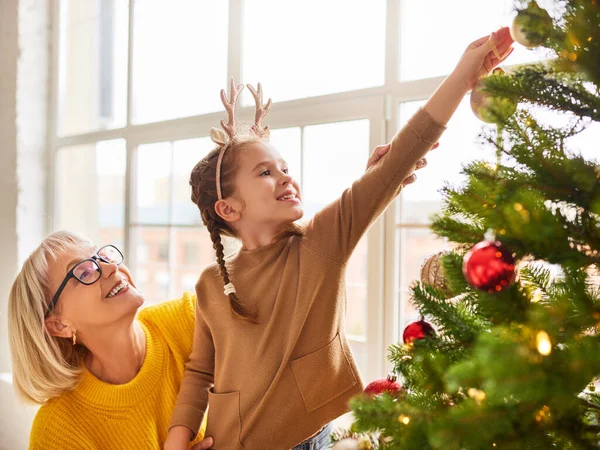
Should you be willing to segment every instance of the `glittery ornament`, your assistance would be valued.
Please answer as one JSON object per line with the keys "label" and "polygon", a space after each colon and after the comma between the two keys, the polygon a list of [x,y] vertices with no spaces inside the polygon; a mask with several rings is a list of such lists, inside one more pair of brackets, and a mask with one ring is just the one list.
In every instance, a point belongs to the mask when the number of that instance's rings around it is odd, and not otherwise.
{"label": "glittery ornament", "polygon": [[463,260],[463,273],[467,281],[476,288],[491,293],[498,292],[511,285],[516,276],[515,261],[511,252],[503,246],[500,242],[496,241],[485,240],[475,245],[472,249],[468,251]]}
{"label": "glittery ornament", "polygon": [[396,376],[393,372],[389,372],[386,378],[375,380],[370,383],[365,387],[364,392],[370,396],[375,396],[380,394],[384,392],[394,395],[398,395],[402,390],[402,386],[397,380]]}
{"label": "glittery ornament", "polygon": [[531,2],[526,9],[519,11],[512,24],[510,31],[511,37],[518,43],[528,48],[534,48],[540,46],[546,41],[550,34],[553,26],[552,19],[546,10],[539,7],[535,2]]}
{"label": "glittery ornament", "polygon": [[420,279],[422,283],[427,284],[441,291],[445,292],[449,292],[446,282],[446,280],[442,264],[441,259],[448,252],[438,252],[427,259],[421,268]]}
{"label": "glittery ornament", "polygon": [[416,340],[423,339],[430,336],[435,336],[435,331],[433,327],[427,322],[423,320],[421,320],[414,322],[410,323],[403,331],[403,341],[405,344],[409,344]]}
{"label": "glittery ornament", "polygon": [[[487,123],[494,123],[501,122],[512,116],[516,112],[517,102],[507,98],[493,96],[483,91],[483,89],[486,77],[482,77],[475,85],[470,95],[470,102],[471,108],[476,117]],[[495,68],[493,74],[495,75],[505,73],[501,68]]]}

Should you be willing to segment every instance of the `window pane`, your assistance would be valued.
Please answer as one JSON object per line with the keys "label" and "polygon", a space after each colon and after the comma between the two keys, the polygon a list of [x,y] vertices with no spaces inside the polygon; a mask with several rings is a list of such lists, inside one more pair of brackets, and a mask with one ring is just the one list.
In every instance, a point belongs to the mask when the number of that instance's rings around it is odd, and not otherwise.
{"label": "window pane", "polygon": [[450,248],[445,239],[435,236],[429,229],[419,228],[402,228],[397,231],[396,241],[399,246],[398,254],[400,255],[399,268],[399,289],[398,296],[401,308],[400,334],[407,324],[419,319],[419,312],[415,309],[410,300],[410,286],[416,281],[420,281],[420,270],[426,259],[431,255]]}
{"label": "window pane", "polygon": [[[464,183],[465,177],[459,173],[463,164],[477,159],[495,162],[495,155],[489,147],[483,146],[479,143],[477,138],[484,124],[475,117],[470,107],[470,100],[467,96],[462,102],[453,116],[440,140],[440,146],[427,155],[428,166],[416,172],[417,182],[404,188],[397,202],[398,220],[403,223],[429,223],[432,214],[439,212],[441,205],[441,195],[439,191],[446,181],[456,186]],[[400,120],[403,126],[408,120],[424,102],[415,102],[403,103],[400,107]]]}
{"label": "window pane", "polygon": [[[596,122],[591,122],[583,131],[567,140],[566,148],[576,154],[581,154],[585,159],[600,161],[600,153],[598,150],[598,142],[600,142],[600,123]],[[549,126],[567,129],[574,124],[577,123],[578,117],[571,113],[560,113],[544,108],[537,107],[537,108],[528,107],[528,109],[536,120],[545,126]]]}
{"label": "window pane", "polygon": [[219,94],[227,79],[228,1],[207,2],[194,0],[145,0],[135,2],[134,52],[133,59],[133,103],[134,123],[145,123],[217,111],[223,108]]}
{"label": "window pane", "polygon": [[132,242],[132,248],[135,254],[135,258],[131,267],[134,279],[138,289],[143,295],[149,305],[158,303],[169,299],[169,284],[170,280],[169,265],[170,250],[169,245],[169,232],[168,228],[158,227],[134,227],[131,234]]}
{"label": "window pane", "polygon": [[[244,32],[243,65],[243,76],[246,82],[255,83],[260,80],[265,88],[265,95],[279,101],[307,97],[382,85],[384,80],[385,26],[385,0],[373,0],[361,7],[349,7],[347,2],[342,0],[289,2],[274,0],[245,0],[244,6],[243,28]],[[244,104],[252,104],[252,97],[245,92]]]}
{"label": "window pane", "polygon": [[[425,78],[449,74],[468,45],[473,41],[494,31],[500,27],[512,23],[514,0],[458,0],[454,1],[424,0],[402,0],[400,35],[400,79],[407,80]],[[515,43],[515,49],[507,63],[514,64],[541,59],[545,56],[541,50],[528,50]],[[540,6],[544,7],[548,1],[540,1]]]}
{"label": "window pane", "polygon": [[173,142],[173,190],[172,223],[180,225],[183,224],[202,224],[199,209],[191,202],[191,188],[189,184],[190,174],[195,165],[216,146],[207,136],[206,138],[181,140]]}
{"label": "window pane", "polygon": [[113,243],[123,250],[124,229],[126,152],[125,140],[102,141],[94,144],[62,148],[57,152],[56,159],[55,224],[55,229],[65,229],[85,234],[98,245]]}
{"label": "window pane", "polygon": [[[338,197],[364,172],[369,153],[369,120],[364,120],[353,121],[310,126],[306,127],[304,133],[304,178],[303,195],[306,219],[316,212]],[[367,277],[368,243],[365,236],[354,251],[347,268],[346,279],[348,296],[347,301],[346,332],[352,340],[364,340],[366,336],[367,312]],[[357,354],[357,359],[366,361],[365,354]],[[366,346],[357,345],[356,349],[366,352]]]}
{"label": "window pane", "polygon": [[583,132],[569,139],[568,144],[568,148],[576,153],[580,153],[585,158],[589,160],[594,160],[600,165],[600,152],[598,149],[598,144],[600,141],[600,122],[592,122]]}
{"label": "window pane", "polygon": [[137,180],[136,186],[133,222],[141,224],[169,224],[170,191],[170,178],[172,162],[172,147],[170,142],[157,143],[142,145],[137,148],[136,155],[135,179]]}
{"label": "window pane", "polygon": [[369,120],[357,120],[344,122],[307,126],[304,131],[304,151],[303,155],[304,181],[302,189],[305,213],[305,218],[311,217],[316,212],[340,196],[344,190],[364,173],[369,154]]}
{"label": "window pane", "polygon": [[100,0],[96,1],[60,0],[60,7],[58,121],[58,135],[72,134],[124,126],[126,122],[128,17],[128,1]]}
{"label": "window pane", "polygon": [[279,152],[288,164],[289,174],[299,183],[301,183],[301,130],[298,126],[293,128],[277,129],[271,130],[270,135],[270,142]]}
{"label": "window pane", "polygon": [[179,296],[185,291],[195,292],[195,284],[204,268],[216,261],[216,254],[211,241],[209,234],[205,228],[174,228],[172,233],[174,257],[171,275],[173,285],[172,289],[175,296]]}

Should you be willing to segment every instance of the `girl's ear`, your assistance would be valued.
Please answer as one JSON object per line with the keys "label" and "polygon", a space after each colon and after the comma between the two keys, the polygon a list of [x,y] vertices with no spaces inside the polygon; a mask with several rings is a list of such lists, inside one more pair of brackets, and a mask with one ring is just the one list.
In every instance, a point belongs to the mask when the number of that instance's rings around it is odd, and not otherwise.
{"label": "girl's ear", "polygon": [[45,320],[45,325],[50,335],[57,337],[70,338],[72,337],[74,332],[74,328],[72,324],[68,321],[63,320],[60,317],[52,316]]}
{"label": "girl's ear", "polygon": [[240,208],[238,204],[231,199],[221,199],[216,202],[214,206],[216,213],[224,220],[228,222],[234,222],[238,221],[241,217]]}

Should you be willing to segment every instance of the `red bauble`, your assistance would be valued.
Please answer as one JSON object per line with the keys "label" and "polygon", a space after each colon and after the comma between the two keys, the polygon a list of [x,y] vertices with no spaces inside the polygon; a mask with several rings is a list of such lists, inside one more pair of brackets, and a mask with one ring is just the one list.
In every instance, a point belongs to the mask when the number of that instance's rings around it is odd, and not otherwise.
{"label": "red bauble", "polygon": [[394,395],[398,395],[402,389],[402,385],[398,383],[396,375],[390,371],[386,378],[382,379],[376,380],[370,383],[365,387],[364,392],[365,393],[371,396],[379,395],[384,392]]}
{"label": "red bauble", "polygon": [[509,286],[514,280],[516,275],[514,258],[511,252],[506,249],[500,242],[495,241],[482,241],[468,251],[463,260],[463,273],[466,279],[470,284],[478,289],[491,293],[498,292]]}
{"label": "red bauble", "polygon": [[419,340],[435,334],[434,328],[428,323],[423,320],[410,323],[405,329],[403,333],[403,343],[408,344],[415,340]]}

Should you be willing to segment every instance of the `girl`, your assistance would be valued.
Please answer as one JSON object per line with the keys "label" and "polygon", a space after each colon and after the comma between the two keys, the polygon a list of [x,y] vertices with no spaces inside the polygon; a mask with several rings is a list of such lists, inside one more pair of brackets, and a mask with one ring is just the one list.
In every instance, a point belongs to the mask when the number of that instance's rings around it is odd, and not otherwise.
{"label": "girl", "polygon": [[[241,87],[232,83],[230,98],[221,95],[229,115],[228,123],[221,122],[225,131],[211,129],[211,137],[219,146],[197,164],[191,175],[192,197],[213,240],[219,262],[205,269],[196,284],[197,302],[194,343],[172,418],[165,449],[184,449],[196,435],[208,405],[210,409],[206,435],[214,438],[214,449],[252,449],[325,448],[329,421],[348,411],[348,400],[364,388],[344,334],[345,294],[344,274],[346,265],[355,247],[368,228],[398,194],[403,182],[438,139],[459,103],[480,77],[486,75],[510,53],[512,40],[506,27],[470,44],[451,74],[428,101],[395,136],[385,157],[371,168],[336,200],[300,227],[293,224],[303,216],[301,191],[278,153],[267,141],[268,127],[262,128],[262,120],[270,108],[270,100],[263,108],[260,84],[257,92],[251,89],[257,104],[256,120],[247,136],[236,135],[235,103]],[[224,260],[221,235],[234,236],[242,240],[242,249],[233,257]]]}

